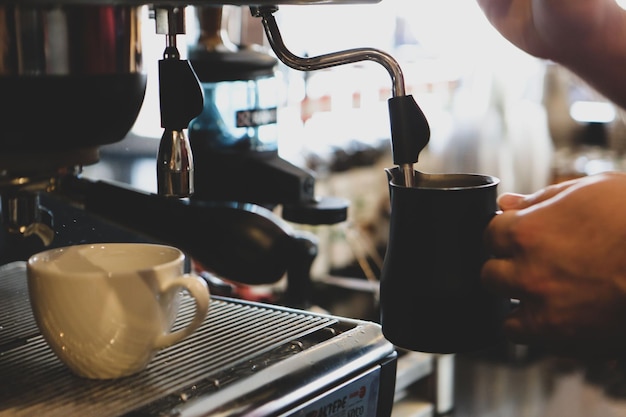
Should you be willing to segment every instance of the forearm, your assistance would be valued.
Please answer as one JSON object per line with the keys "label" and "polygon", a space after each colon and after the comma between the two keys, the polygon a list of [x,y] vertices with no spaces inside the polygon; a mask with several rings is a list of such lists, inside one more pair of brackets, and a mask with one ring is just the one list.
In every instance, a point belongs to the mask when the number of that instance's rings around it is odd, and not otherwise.
{"label": "forearm", "polygon": [[626,21],[626,12],[613,0],[477,0],[489,20],[501,34],[519,48],[539,58],[549,59],[566,67],[578,75],[617,104],[626,108]]}
{"label": "forearm", "polygon": [[626,12],[616,6],[616,10],[611,11],[611,17],[605,21],[606,27],[602,30],[594,31],[595,35],[574,45],[564,46],[562,53],[555,54],[554,61],[565,66],[582,78],[604,95],[621,107],[626,108]]}

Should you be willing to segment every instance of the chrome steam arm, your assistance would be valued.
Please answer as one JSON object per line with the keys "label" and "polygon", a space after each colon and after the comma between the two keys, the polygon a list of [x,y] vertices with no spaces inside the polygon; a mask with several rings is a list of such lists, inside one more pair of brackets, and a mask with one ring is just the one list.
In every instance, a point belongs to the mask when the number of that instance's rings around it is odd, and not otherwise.
{"label": "chrome steam arm", "polygon": [[363,61],[374,61],[383,66],[389,73],[392,83],[392,97],[388,102],[390,115],[393,162],[401,168],[405,181],[405,186],[410,187],[414,184],[413,166],[418,160],[419,153],[428,143],[430,135],[430,129],[425,116],[411,95],[406,95],[403,75],[399,64],[394,58],[385,52],[372,48],[358,48],[305,58],[296,56],[285,46],[273,13],[278,10],[278,6],[251,6],[250,9],[253,16],[261,18],[269,43],[277,57],[286,65],[294,69],[302,71],[311,71]]}

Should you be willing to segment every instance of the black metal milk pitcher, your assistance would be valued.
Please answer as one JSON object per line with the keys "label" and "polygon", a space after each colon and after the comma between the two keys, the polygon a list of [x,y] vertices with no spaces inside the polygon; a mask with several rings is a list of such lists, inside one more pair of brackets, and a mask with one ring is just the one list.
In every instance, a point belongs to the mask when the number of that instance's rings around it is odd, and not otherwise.
{"label": "black metal milk pitcher", "polygon": [[481,286],[480,271],[488,256],[483,243],[484,230],[498,209],[496,199],[499,179],[491,176],[472,174],[428,174],[415,172],[415,184],[410,187],[405,186],[403,175],[399,168],[387,169],[391,204],[391,216],[388,246],[384,261],[380,286],[381,322],[384,336],[395,345],[409,350],[436,353],[456,353],[480,350],[494,345],[503,340],[502,325],[505,315],[510,309],[510,302],[492,294]]}

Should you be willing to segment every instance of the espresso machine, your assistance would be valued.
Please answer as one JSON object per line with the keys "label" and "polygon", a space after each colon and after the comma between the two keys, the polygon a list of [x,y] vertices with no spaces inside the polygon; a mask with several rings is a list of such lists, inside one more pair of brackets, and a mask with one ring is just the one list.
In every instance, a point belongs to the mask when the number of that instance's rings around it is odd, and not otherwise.
{"label": "espresso machine", "polygon": [[[252,284],[273,283],[287,272],[289,260],[297,258],[297,264],[310,263],[315,254],[315,240],[294,230],[270,211],[277,204],[283,204],[283,217],[296,223],[331,224],[346,220],[346,201],[316,197],[312,175],[278,158],[276,150],[248,146],[242,153],[240,143],[253,143],[249,135],[227,151],[216,151],[211,141],[194,138],[195,157],[186,130],[206,111],[204,86],[214,84],[228,58],[210,51],[192,50],[190,60],[181,59],[176,37],[185,34],[185,6],[196,3],[199,7],[216,6],[222,2],[197,1],[153,3],[151,7],[156,33],[164,36],[164,52],[159,64],[159,93],[162,134],[156,162],[158,193],[151,194],[109,182],[87,180],[81,176],[81,167],[98,162],[100,146],[120,141],[130,129],[142,104],[146,83],[142,62],[140,1],[124,1],[36,0],[21,2],[5,0],[0,18],[3,23],[0,74],[4,131],[0,138],[0,187],[2,223],[0,230],[0,264],[24,259],[43,248],[95,241],[140,240],[163,241],[180,247],[211,272],[237,282]],[[428,139],[428,123],[412,97],[405,95],[403,75],[397,62],[386,53],[368,47],[308,58],[298,58],[285,47],[273,15],[279,9],[272,4],[255,3],[250,12],[261,19],[273,52],[286,66],[305,72],[368,60],[381,64],[390,74],[393,96],[389,101],[394,162],[405,172],[407,187],[412,183],[412,166]],[[243,114],[250,120],[268,117],[272,109],[253,109]],[[311,0],[284,0],[288,4],[330,3]],[[375,1],[336,0],[331,3],[370,3]],[[264,62],[260,71],[271,70]],[[200,67],[199,77],[192,65]],[[201,131],[192,127],[194,136]]]}
{"label": "espresso machine", "polygon": [[[286,219],[297,223],[330,224],[346,220],[346,202],[315,197],[311,175],[279,159],[274,149],[234,157],[187,135],[189,126],[206,110],[207,86],[221,80],[211,79],[213,62],[206,67],[207,51],[192,51],[189,60],[181,58],[176,39],[185,34],[185,7],[211,8],[226,4],[250,6],[250,12],[261,21],[276,58],[295,70],[310,71],[367,60],[381,64],[390,74],[393,96],[389,101],[394,162],[405,175],[406,185],[412,184],[413,163],[428,140],[428,123],[412,97],[405,94],[401,68],[391,56],[377,49],[363,48],[307,58],[295,57],[283,43],[274,15],[279,10],[275,3],[301,5],[375,3],[379,0],[332,0],[230,1],[52,0],[0,0],[0,90],[2,130],[0,134],[0,301],[0,415],[89,415],[274,416],[357,415],[390,417],[396,380],[397,352],[374,323],[313,313],[289,306],[271,306],[214,295],[206,324],[185,343],[163,351],[143,374],[119,381],[85,381],[73,376],[56,360],[37,331],[28,306],[24,261],[31,255],[46,248],[93,242],[159,242],[179,247],[211,274],[247,285],[274,283],[287,274],[296,308],[307,290],[307,269],[317,253],[315,238],[296,230],[272,212],[273,205],[283,204]],[[157,33],[163,35],[164,52],[159,64],[159,90],[162,136],[154,164],[159,191],[153,194],[116,182],[85,179],[81,168],[98,162],[100,146],[121,141],[132,126],[143,103],[147,79],[142,67],[141,15],[148,7]],[[269,199],[239,190],[254,190],[259,169],[271,178],[286,178],[286,183],[276,188],[289,191]],[[216,191],[214,179],[218,172],[226,178],[218,184],[233,184]],[[194,310],[189,304],[182,311]]]}

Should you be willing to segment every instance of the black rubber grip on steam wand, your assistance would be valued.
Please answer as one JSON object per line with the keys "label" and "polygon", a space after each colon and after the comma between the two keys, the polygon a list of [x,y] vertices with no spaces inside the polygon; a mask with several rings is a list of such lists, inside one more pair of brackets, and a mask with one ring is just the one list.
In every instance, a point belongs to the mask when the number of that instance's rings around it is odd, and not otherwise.
{"label": "black rubber grip on steam wand", "polygon": [[428,144],[430,136],[430,129],[426,117],[414,99],[412,95],[391,97],[388,102],[391,127],[391,135],[393,162],[397,165],[417,163],[419,154]]}

